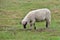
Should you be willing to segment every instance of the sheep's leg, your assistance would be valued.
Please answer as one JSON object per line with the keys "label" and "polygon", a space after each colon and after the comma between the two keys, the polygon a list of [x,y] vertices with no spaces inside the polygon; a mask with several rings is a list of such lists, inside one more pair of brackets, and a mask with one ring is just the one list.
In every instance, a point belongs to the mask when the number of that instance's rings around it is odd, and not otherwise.
{"label": "sheep's leg", "polygon": [[36,30],[35,21],[36,20],[33,20],[32,25],[33,25],[35,30]]}
{"label": "sheep's leg", "polygon": [[46,27],[47,29],[50,25],[50,20],[46,20]]}
{"label": "sheep's leg", "polygon": [[30,23],[30,29],[32,29],[32,23]]}
{"label": "sheep's leg", "polygon": [[34,22],[33,26],[34,24],[34,28],[36,31],[36,27]]}
{"label": "sheep's leg", "polygon": [[30,22],[30,27],[32,28],[33,26],[35,30],[36,29],[35,24],[35,20],[34,20]]}
{"label": "sheep's leg", "polygon": [[50,14],[46,16],[46,28],[48,28],[50,26],[51,22],[51,14]]}
{"label": "sheep's leg", "polygon": [[48,28],[48,22],[46,20],[46,28]]}
{"label": "sheep's leg", "polygon": [[29,29],[32,29],[33,25],[35,30],[36,28],[35,23],[30,23],[30,27],[32,28]]}

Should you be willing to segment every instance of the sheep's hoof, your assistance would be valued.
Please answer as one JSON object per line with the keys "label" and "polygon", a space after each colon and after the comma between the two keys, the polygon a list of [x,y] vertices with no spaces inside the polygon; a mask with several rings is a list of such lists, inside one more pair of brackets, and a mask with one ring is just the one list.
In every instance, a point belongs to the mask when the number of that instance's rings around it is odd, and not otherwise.
{"label": "sheep's hoof", "polygon": [[23,28],[26,29],[26,27]]}
{"label": "sheep's hoof", "polygon": [[46,27],[46,29],[49,29],[49,27]]}
{"label": "sheep's hoof", "polygon": [[33,28],[36,30],[36,27]]}

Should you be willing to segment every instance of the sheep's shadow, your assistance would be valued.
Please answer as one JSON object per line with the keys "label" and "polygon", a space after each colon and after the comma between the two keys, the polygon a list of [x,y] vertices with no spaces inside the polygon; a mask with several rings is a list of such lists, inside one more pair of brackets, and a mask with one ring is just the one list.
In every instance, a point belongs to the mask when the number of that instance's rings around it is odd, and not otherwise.
{"label": "sheep's shadow", "polygon": [[35,30],[33,29],[26,29],[22,28],[22,29],[17,27],[13,27],[7,26],[0,26],[0,31],[39,31],[41,32],[47,29],[45,28],[40,28]]}
{"label": "sheep's shadow", "polygon": [[50,28],[37,28],[36,30],[32,29],[25,29],[21,28],[23,29],[17,27],[13,27],[7,26],[0,26],[0,31],[20,31],[18,32],[22,31],[26,31],[37,32],[45,32],[46,31],[50,32],[57,31]]}
{"label": "sheep's shadow", "polygon": [[[60,31],[55,30],[57,29],[47,28],[37,28],[36,30],[32,29],[25,29],[16,27],[4,26],[0,26],[0,32],[3,31],[4,32],[8,32],[15,35],[19,32],[47,32],[51,33],[52,36],[60,35]],[[50,35],[50,34],[49,33],[49,35]]]}
{"label": "sheep's shadow", "polygon": [[57,30],[49,28],[39,28],[35,30],[33,29],[20,29],[17,31],[26,31],[37,32],[52,32],[57,31]]}
{"label": "sheep's shadow", "polygon": [[37,29],[36,30],[34,29],[19,29],[19,31],[29,31],[38,32],[42,32],[48,30],[48,28],[41,28]]}

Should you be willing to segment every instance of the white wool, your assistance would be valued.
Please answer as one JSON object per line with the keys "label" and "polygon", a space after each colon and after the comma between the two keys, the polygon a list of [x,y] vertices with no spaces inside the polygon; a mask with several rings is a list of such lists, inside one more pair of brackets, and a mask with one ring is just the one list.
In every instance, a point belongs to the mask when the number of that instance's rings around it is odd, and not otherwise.
{"label": "white wool", "polygon": [[24,23],[26,22],[30,23],[28,22],[31,21],[33,22],[34,20],[37,21],[35,20],[39,21],[47,19],[49,21],[51,21],[51,13],[49,9],[45,8],[44,9],[40,9],[34,10],[29,12],[22,21],[22,24],[26,24]]}

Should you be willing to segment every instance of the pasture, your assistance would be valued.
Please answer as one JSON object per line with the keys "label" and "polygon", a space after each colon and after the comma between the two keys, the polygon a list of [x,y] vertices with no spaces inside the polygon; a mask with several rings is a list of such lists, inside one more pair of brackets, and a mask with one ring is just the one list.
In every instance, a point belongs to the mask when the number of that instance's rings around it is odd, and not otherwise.
{"label": "pasture", "polygon": [[[60,40],[60,0],[0,0],[0,40]],[[47,30],[45,27],[45,22],[36,22],[36,24],[37,30],[32,30],[34,29],[30,30],[29,28],[30,28],[28,24],[27,27],[26,31],[25,29],[24,31],[22,24],[21,26],[20,22],[22,19],[29,11],[37,9],[41,9],[39,8],[46,8],[50,9],[51,13],[51,18],[52,16],[51,21],[51,25]]]}

